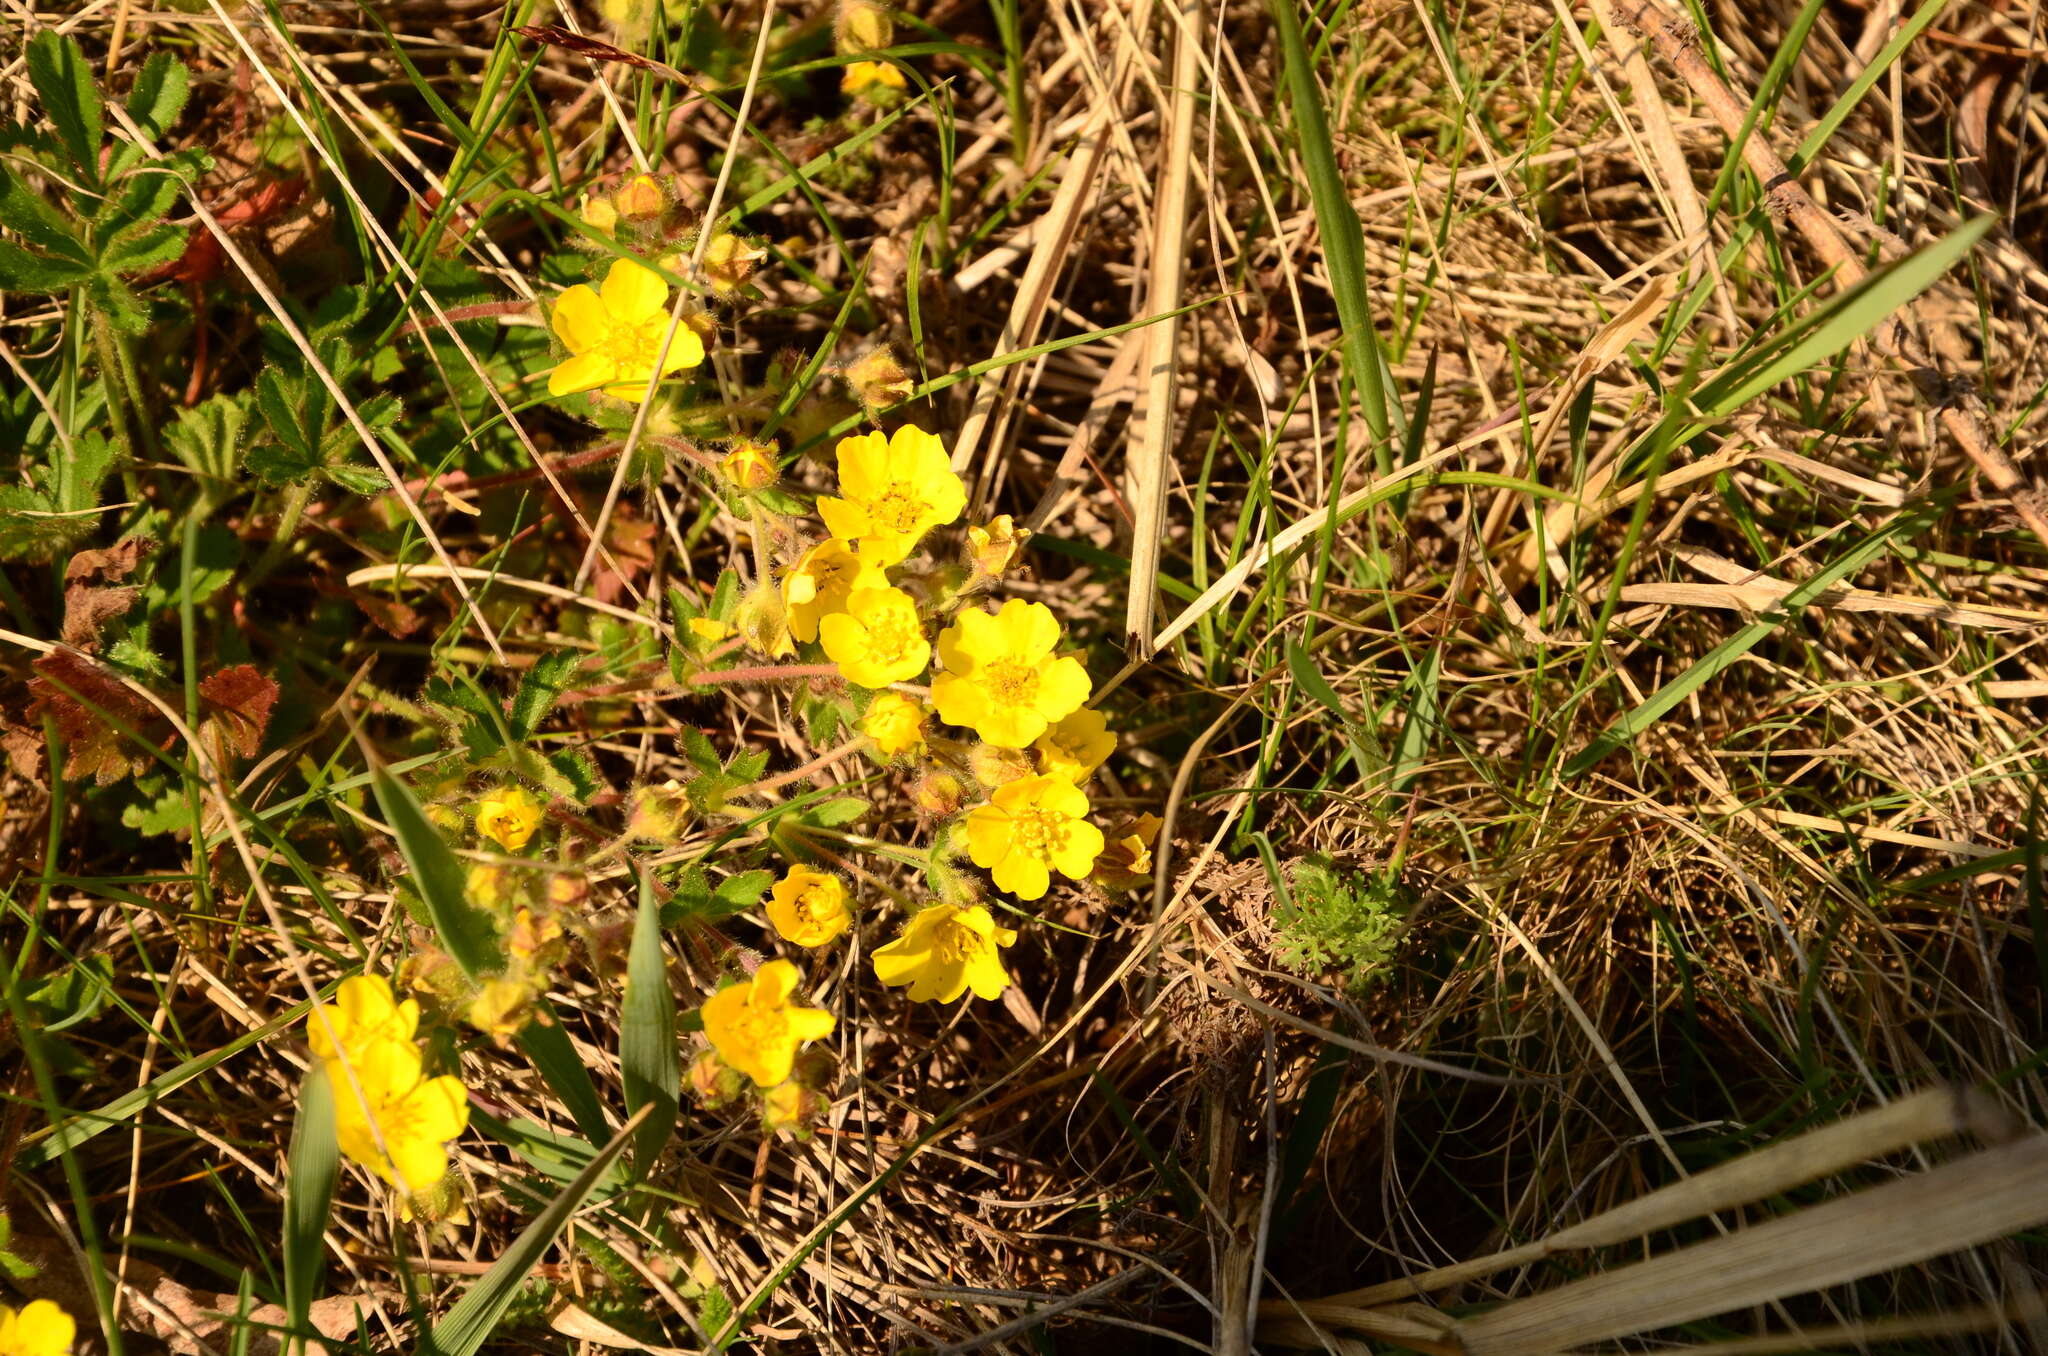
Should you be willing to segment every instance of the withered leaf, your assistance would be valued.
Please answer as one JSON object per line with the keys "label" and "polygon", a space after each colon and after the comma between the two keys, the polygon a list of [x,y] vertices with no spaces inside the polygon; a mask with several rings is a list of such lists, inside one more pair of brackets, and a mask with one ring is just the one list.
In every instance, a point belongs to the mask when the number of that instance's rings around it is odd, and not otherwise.
{"label": "withered leaf", "polygon": [[66,644],[89,650],[96,648],[101,629],[110,621],[127,612],[140,596],[140,589],[134,586],[99,587],[83,583],[73,583],[67,587],[62,638]]}
{"label": "withered leaf", "polygon": [[130,537],[107,549],[79,551],[73,554],[66,567],[65,578],[67,585],[94,582],[113,583],[124,579],[134,572],[141,560],[155,549],[156,542],[146,537]]}
{"label": "withered leaf", "polygon": [[199,692],[208,713],[201,725],[200,737],[219,751],[232,751],[244,758],[254,757],[261,746],[270,716],[280,690],[277,682],[246,663],[216,672],[200,682]]}
{"label": "withered leaf", "polygon": [[34,700],[28,711],[32,720],[46,715],[53,719],[67,751],[64,773],[69,777],[91,776],[101,785],[108,785],[148,768],[152,760],[143,745],[165,748],[170,744],[169,724],[159,711],[108,670],[67,650],[57,650],[34,661],[37,675],[28,685]]}

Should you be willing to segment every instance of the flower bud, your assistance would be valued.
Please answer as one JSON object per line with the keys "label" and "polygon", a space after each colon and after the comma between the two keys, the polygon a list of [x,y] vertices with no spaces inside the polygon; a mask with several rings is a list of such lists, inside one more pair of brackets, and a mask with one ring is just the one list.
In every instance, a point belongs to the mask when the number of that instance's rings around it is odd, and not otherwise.
{"label": "flower bud", "polygon": [[588,878],[579,871],[557,871],[550,876],[546,893],[548,904],[558,912],[572,912],[580,910],[589,897],[590,885]]}
{"label": "flower bud", "polygon": [[969,562],[978,580],[1000,580],[1014,563],[1027,535],[1018,531],[1011,515],[1003,514],[994,518],[985,526],[970,525],[967,530],[969,546]]}
{"label": "flower bud", "polygon": [[533,993],[531,986],[522,980],[506,977],[489,979],[468,1006],[465,1015],[470,1023],[489,1036],[501,1048],[508,1046],[512,1038],[525,1026]]}
{"label": "flower bud", "polygon": [[835,40],[838,51],[844,55],[883,49],[892,45],[894,37],[893,19],[888,6],[869,0],[841,0],[837,12],[835,27]]}
{"label": "flower bud", "polygon": [[563,930],[558,917],[552,912],[536,915],[530,908],[520,907],[514,914],[511,925],[506,935],[508,955],[518,961],[529,961],[562,938]]}
{"label": "flower bud", "polygon": [[766,250],[733,233],[721,232],[712,238],[703,256],[703,276],[713,289],[721,295],[730,295],[744,285],[767,255]]}
{"label": "flower bud", "polygon": [[685,1080],[689,1091],[707,1107],[717,1107],[729,1102],[739,1095],[748,1081],[744,1075],[724,1062],[715,1051],[706,1049],[690,1064]]}
{"label": "flower bud", "polygon": [[774,445],[742,439],[735,442],[719,463],[720,473],[728,484],[742,493],[749,493],[773,487],[781,477]]}
{"label": "flower bud", "polygon": [[829,1101],[821,1094],[793,1078],[763,1092],[761,1102],[761,1120],[764,1131],[771,1133],[785,1131],[798,1140],[807,1140],[811,1137],[813,1127],[829,1107]]}
{"label": "flower bud", "polygon": [[619,213],[629,220],[644,220],[659,216],[666,209],[667,199],[660,182],[650,174],[638,174],[613,194],[613,203]]}
{"label": "flower bud", "polygon": [[618,223],[619,213],[609,198],[584,194],[580,201],[579,214],[583,222],[593,230],[607,236],[612,235]]}
{"label": "flower bud", "polygon": [[662,844],[674,844],[680,837],[690,809],[686,792],[678,781],[671,779],[659,787],[642,786],[632,792],[632,807],[626,827],[627,834],[637,840]]}
{"label": "flower bud", "polygon": [[795,647],[789,632],[781,590],[767,579],[755,585],[741,601],[735,615],[735,625],[753,649],[769,658],[780,658],[794,653]]}
{"label": "flower bud", "polygon": [[481,863],[469,865],[465,878],[465,895],[469,903],[480,910],[500,918],[509,916],[524,894],[524,873],[510,866]]}
{"label": "flower bud", "polygon": [[859,355],[842,370],[844,378],[862,404],[871,411],[877,410],[903,402],[909,398],[914,388],[912,376],[887,346],[879,346]]}
{"label": "flower bud", "polygon": [[1034,775],[1036,770],[1028,750],[1008,749],[986,744],[975,744],[968,753],[968,767],[973,776],[984,788],[992,790],[1024,777]]}
{"label": "flower bud", "polygon": [[938,819],[948,817],[957,811],[965,799],[966,789],[959,777],[942,769],[933,769],[914,782],[910,789],[911,798],[921,814],[929,818]]}

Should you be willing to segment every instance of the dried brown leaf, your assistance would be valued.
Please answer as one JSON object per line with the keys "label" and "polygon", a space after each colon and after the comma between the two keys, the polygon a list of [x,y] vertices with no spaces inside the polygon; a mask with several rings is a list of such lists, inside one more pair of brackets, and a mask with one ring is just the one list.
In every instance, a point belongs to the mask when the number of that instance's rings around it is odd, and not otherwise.
{"label": "dried brown leaf", "polygon": [[34,700],[28,712],[33,720],[46,715],[54,720],[67,752],[64,772],[67,777],[93,776],[98,785],[108,785],[146,769],[151,761],[137,739],[159,748],[169,747],[169,728],[161,713],[116,676],[85,657],[60,649],[34,661],[38,676],[28,683]]}
{"label": "dried brown leaf", "polygon": [[246,663],[216,672],[202,681],[198,690],[208,712],[200,727],[201,738],[217,750],[251,758],[259,751],[279,690],[277,682]]}

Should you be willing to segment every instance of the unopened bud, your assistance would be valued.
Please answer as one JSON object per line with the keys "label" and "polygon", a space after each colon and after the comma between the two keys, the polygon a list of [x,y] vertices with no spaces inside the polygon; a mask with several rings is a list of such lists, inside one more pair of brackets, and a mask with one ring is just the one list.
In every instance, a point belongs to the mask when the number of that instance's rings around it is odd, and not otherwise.
{"label": "unopened bud", "polygon": [[638,840],[671,845],[680,838],[689,809],[686,790],[672,778],[660,787],[639,787],[632,794],[632,806],[627,825],[627,834]]}
{"label": "unopened bud", "polygon": [[611,235],[616,228],[619,217],[618,211],[609,198],[601,196],[596,197],[586,194],[581,198],[579,214],[583,222],[595,231],[607,236]]}
{"label": "unopened bud", "polygon": [[761,1119],[764,1130],[770,1133],[787,1132],[797,1140],[809,1139],[815,1124],[830,1106],[823,1095],[793,1078],[764,1092],[761,1101]]}
{"label": "unopened bud", "polygon": [[634,177],[613,194],[613,203],[619,213],[630,220],[644,220],[658,216],[666,209],[667,199],[660,182],[648,174],[641,174]]}
{"label": "unopened bud", "polygon": [[723,232],[713,237],[706,249],[703,260],[704,279],[720,294],[731,294],[744,285],[767,255],[766,250],[735,234]]}
{"label": "unopened bud", "polygon": [[882,49],[892,45],[894,37],[893,19],[889,8],[872,0],[841,0],[836,17],[835,38],[838,51],[845,55]]}
{"label": "unopened bud", "polygon": [[880,346],[861,354],[843,369],[843,376],[858,399],[871,411],[888,407],[908,400],[914,388],[912,376],[887,346]]}
{"label": "unopened bud", "polygon": [[968,768],[975,778],[984,788],[992,790],[1035,773],[1036,769],[1027,750],[1001,748],[987,744],[976,744],[968,753]]}
{"label": "unopened bud", "polygon": [[957,811],[965,799],[966,789],[960,777],[942,769],[933,769],[913,783],[910,789],[910,795],[919,812],[929,818],[938,819],[948,817]]}
{"label": "unopened bud", "polygon": [[719,463],[720,472],[729,485],[742,492],[753,492],[773,487],[781,477],[774,446],[748,440],[737,441]]}
{"label": "unopened bud", "polygon": [[731,1101],[740,1094],[747,1081],[745,1075],[725,1063],[714,1051],[705,1050],[692,1063],[687,1071],[686,1082],[691,1094],[708,1107],[717,1107]]}
{"label": "unopened bud", "polygon": [[795,650],[788,628],[781,590],[770,581],[765,580],[756,584],[740,602],[734,618],[735,625],[753,649],[771,659],[793,654]]}

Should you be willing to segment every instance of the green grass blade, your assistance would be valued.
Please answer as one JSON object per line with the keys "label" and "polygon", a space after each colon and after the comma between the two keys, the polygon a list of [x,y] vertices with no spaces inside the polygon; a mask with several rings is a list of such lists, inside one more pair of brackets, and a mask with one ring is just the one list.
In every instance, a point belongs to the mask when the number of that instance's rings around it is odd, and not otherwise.
{"label": "green grass blade", "polygon": [[[493,921],[467,899],[464,868],[409,789],[389,773],[372,755],[373,789],[443,946],[472,983],[481,983],[502,970],[503,962]],[[543,998],[534,1004],[534,1016],[520,1033],[518,1042],[551,1088],[567,1104],[581,1132],[595,1145],[610,1134],[601,1103],[587,1068]]]}
{"label": "green grass blade", "polygon": [[1716,418],[1732,412],[1776,385],[1830,359],[1929,288],[1977,245],[1995,224],[1996,218],[1988,213],[1971,220],[1947,236],[1872,274],[1828,303],[1804,326],[1804,336],[1771,360],[1731,383],[1711,382],[1701,389],[1698,399],[1705,414]]}
{"label": "green grass blade", "polygon": [[[309,1330],[311,1306],[317,1297],[325,1261],[324,1237],[339,1169],[339,1157],[332,1088],[323,1067],[316,1065],[305,1078],[295,1119],[288,1160],[283,1245],[284,1281],[288,1329],[296,1334]],[[306,1350],[302,1340],[294,1338],[287,1343],[288,1355]]]}
{"label": "green grass blade", "polygon": [[649,875],[642,874],[638,915],[629,953],[622,1018],[621,1061],[626,1102],[629,1112],[649,1111],[635,1141],[632,1161],[636,1177],[645,1177],[676,1127],[680,1090],[680,1065],[675,1026],[675,997],[668,978],[660,924],[660,910]]}
{"label": "green grass blade", "polygon": [[639,1130],[644,1112],[629,1119],[556,1199],[522,1231],[492,1266],[428,1333],[420,1348],[428,1356],[473,1356],[490,1337],[555,1239]]}
{"label": "green grass blade", "polygon": [[1803,174],[1836,131],[1909,46],[1947,7],[1947,0],[1927,0],[1887,43],[1874,60],[1864,67],[1803,140],[1786,165],[1795,178]]}
{"label": "green grass blade", "polygon": [[1561,779],[1578,777],[1608,755],[1629,744],[1690,695],[1732,665],[1829,588],[1861,570],[1893,540],[1925,524],[1925,511],[1896,517],[1794,588],[1777,608],[1727,639],[1637,706],[1618,718],[1562,768]]}
{"label": "green grass blade", "polygon": [[1366,281],[1362,227],[1340,173],[1314,67],[1295,10],[1295,0],[1269,0],[1282,51],[1299,145],[1344,339],[1344,367],[1359,396],[1361,410],[1376,443],[1376,455],[1384,460],[1390,423],[1377,334],[1374,330]]}

